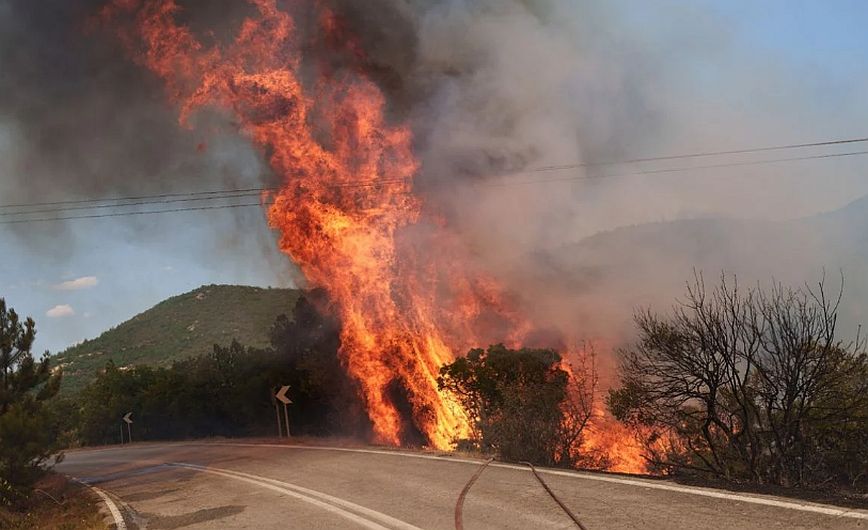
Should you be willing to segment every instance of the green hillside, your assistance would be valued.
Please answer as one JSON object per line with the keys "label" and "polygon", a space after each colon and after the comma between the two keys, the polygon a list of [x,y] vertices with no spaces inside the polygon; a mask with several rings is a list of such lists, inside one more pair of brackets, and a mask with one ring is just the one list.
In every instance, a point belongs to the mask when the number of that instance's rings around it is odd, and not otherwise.
{"label": "green hillside", "polygon": [[109,359],[119,366],[141,365],[166,366],[177,360],[209,352],[214,344],[228,344],[234,337],[246,346],[263,347],[268,344],[268,332],[276,317],[281,314],[291,315],[300,291],[288,289],[267,289],[243,286],[209,285],[185,294],[170,298],[93,339],[72,347],[57,355],[55,361],[64,371],[63,392],[76,392],[88,383]]}

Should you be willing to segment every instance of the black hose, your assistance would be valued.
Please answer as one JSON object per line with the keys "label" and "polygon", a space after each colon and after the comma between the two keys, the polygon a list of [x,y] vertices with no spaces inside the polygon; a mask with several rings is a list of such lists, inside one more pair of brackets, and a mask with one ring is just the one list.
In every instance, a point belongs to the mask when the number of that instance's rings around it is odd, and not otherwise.
{"label": "black hose", "polygon": [[546,491],[568,516],[572,519],[576,526],[582,530],[587,530],[587,529],[578,518],[556,495],[542,478],[533,465],[529,462],[520,462],[528,466],[529,466],[534,475]]}
{"label": "black hose", "polygon": [[494,458],[492,457],[487,460],[471,477],[462,490],[457,500],[455,508],[455,526],[456,530],[464,530],[463,523],[462,513],[464,501],[469,490],[478,479]]}

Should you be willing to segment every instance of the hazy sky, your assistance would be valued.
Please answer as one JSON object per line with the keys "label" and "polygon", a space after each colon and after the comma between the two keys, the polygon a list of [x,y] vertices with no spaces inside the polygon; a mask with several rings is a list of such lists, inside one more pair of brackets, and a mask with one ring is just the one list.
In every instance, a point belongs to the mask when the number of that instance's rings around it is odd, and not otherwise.
{"label": "hazy sky", "polygon": [[[688,152],[711,145],[736,148],[763,143],[784,143],[868,135],[868,3],[857,1],[639,1],[608,2],[607,10],[618,13],[617,23],[600,29],[589,46],[614,47],[609,59],[618,61],[622,43],[626,62],[643,61],[645,56],[661,62],[647,66],[655,75],[633,77],[638,90],[658,92],[652,122],[666,121],[667,137],[645,143],[667,152],[638,152],[635,156]],[[168,297],[211,283],[290,286],[289,264],[276,255],[261,213],[254,210],[175,214],[127,220],[105,219],[72,221],[63,226],[39,225],[11,227],[0,225],[0,296],[21,313],[35,317],[38,327],[37,349],[57,351],[86,338],[91,338]],[[735,175],[735,185],[699,184],[682,176],[630,181],[590,201],[577,237],[623,224],[684,217],[715,216],[791,218],[836,208],[868,192],[868,178],[864,178],[865,157],[834,162],[813,162],[786,169],[753,169],[749,175]],[[23,166],[15,162],[22,140],[14,118],[0,113],[0,204],[33,199],[22,187],[28,181],[17,177]],[[256,183],[258,169],[255,155],[235,151],[225,165],[246,171],[233,185]],[[198,181],[201,189],[225,188],[224,178],[209,183],[206,175]],[[645,205],[621,216],[600,213],[640,203]],[[73,65],[99,75],[100,63]],[[578,18],[589,2],[574,2]],[[135,180],[124,188],[123,194],[136,194]],[[159,193],[152,182],[142,193]],[[0,0],[0,20],[9,8]],[[642,133],[643,122],[639,119],[633,135]],[[57,175],[56,187],[63,190],[63,175]],[[648,125],[649,137],[657,129]],[[99,141],[110,146],[111,137]]]}

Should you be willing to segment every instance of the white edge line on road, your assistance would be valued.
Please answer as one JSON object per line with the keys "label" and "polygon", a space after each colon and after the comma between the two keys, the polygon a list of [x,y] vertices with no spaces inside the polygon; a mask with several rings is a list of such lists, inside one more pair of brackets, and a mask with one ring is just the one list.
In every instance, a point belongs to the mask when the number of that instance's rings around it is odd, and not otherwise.
{"label": "white edge line on road", "polygon": [[72,479],[87,487],[97,494],[107,506],[114,520],[115,524],[117,530],[126,530],[127,527],[119,508],[113,500],[102,490],[78,479]]}
{"label": "white edge line on road", "polygon": [[[742,495],[698,487],[689,487],[658,483],[644,480],[632,479],[572,471],[565,471],[536,468],[539,472],[552,475],[647,488],[734,501],[775,507],[838,517],[868,520],[868,512],[843,508],[830,505],[804,504],[763,497]],[[447,462],[453,462],[476,465],[481,465],[480,461],[470,459],[418,454],[396,451],[318,446],[267,444],[245,443],[216,443],[203,445],[216,445],[250,447],[264,447],[290,449],[336,451],[394,456]],[[491,463],[492,467],[518,470],[529,472],[529,467],[500,463]]]}
{"label": "white edge line on road", "polygon": [[[382,530],[393,528],[404,530],[423,530],[417,527],[385,514],[340,498],[293,484],[237,471],[177,462],[171,462],[170,466],[181,467],[237,479],[289,495],[351,520],[367,528]],[[390,526],[383,526],[374,521],[378,521]]]}

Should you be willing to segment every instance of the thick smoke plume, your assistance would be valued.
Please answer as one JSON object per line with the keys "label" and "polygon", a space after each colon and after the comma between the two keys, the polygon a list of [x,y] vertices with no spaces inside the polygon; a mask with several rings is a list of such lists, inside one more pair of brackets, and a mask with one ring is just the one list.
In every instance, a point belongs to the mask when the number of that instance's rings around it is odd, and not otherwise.
{"label": "thick smoke plume", "polygon": [[[843,206],[868,190],[847,163],[765,165],[612,178],[595,177],[680,166],[684,163],[598,166],[592,164],[663,154],[702,152],[745,146],[783,144],[806,137],[794,135],[800,124],[807,137],[859,135],[845,116],[814,101],[815,86],[805,87],[799,67],[768,67],[773,57],[738,47],[736,22],[687,2],[667,2],[645,11],[631,3],[491,0],[423,2],[382,0],[372,3],[336,2],[352,30],[362,36],[374,76],[391,95],[394,111],[411,119],[423,165],[418,185],[436,211],[443,213],[484,265],[521,296],[537,322],[547,322],[570,336],[580,334],[611,346],[630,337],[632,310],[643,304],[666,310],[696,268],[713,278],[725,270],[740,276],[742,282],[816,282],[825,273],[845,275],[848,332],[864,317],[857,309],[868,293],[863,227],[868,219],[866,200],[833,215],[810,216]],[[535,168],[583,163],[591,166],[550,173],[533,172]],[[701,85],[699,69],[713,70],[714,88]],[[734,160],[718,157],[706,162],[717,163]],[[850,103],[864,112],[864,101]]]}
{"label": "thick smoke plume", "polygon": [[[235,127],[218,115],[201,115],[190,129],[179,128],[176,111],[167,104],[161,83],[128,59],[114,35],[100,29],[93,19],[106,2],[100,0],[46,1],[9,0],[0,3],[0,92],[0,204],[20,204],[253,187],[268,183],[268,171],[259,154],[238,137]],[[180,250],[227,267],[241,269],[252,254],[274,272],[274,284],[289,282],[286,262],[278,252],[259,211],[239,210],[211,215],[211,233],[193,228],[186,218],[121,218],[112,223],[122,240],[135,240],[141,246],[160,245],[168,229],[176,233],[187,230],[189,248]],[[65,261],[90,250],[81,246],[74,222],[4,226],[3,230],[41,260]],[[250,11],[243,2],[231,7],[203,1],[189,3],[188,13],[199,28],[229,26],[229,21]],[[77,211],[42,214],[30,217],[49,217],[82,214]]]}

